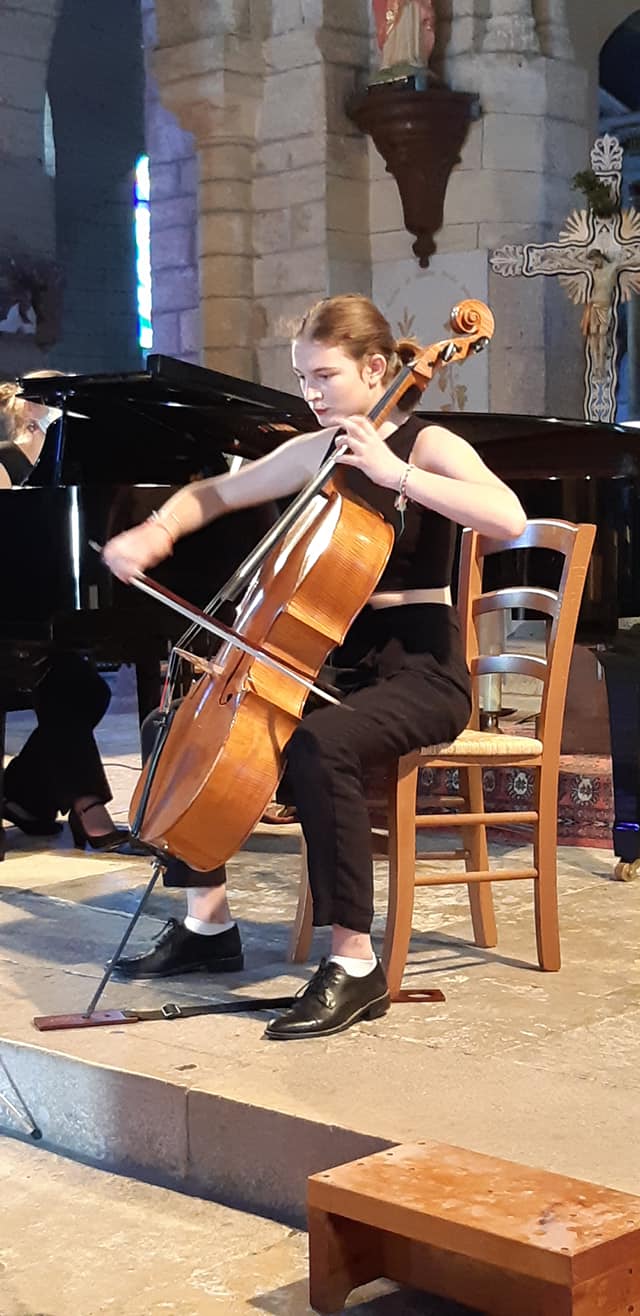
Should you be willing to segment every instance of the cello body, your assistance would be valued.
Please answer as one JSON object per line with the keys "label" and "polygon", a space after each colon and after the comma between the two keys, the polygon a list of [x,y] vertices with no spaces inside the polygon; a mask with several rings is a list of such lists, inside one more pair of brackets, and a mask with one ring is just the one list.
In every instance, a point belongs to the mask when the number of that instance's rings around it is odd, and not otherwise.
{"label": "cello body", "polygon": [[[181,859],[197,870],[206,871],[222,865],[240,849],[271,799],[284,769],[283,751],[301,717],[308,691],[293,677],[274,670],[230,644],[224,644],[174,714],[154,775],[138,834],[144,842]],[[288,665],[291,670],[313,681],[329,654],[343,639],[382,575],[393,545],[394,530],[379,514],[344,491],[340,475],[314,497],[298,520],[266,559],[241,601],[234,625],[235,632]],[[130,819],[134,820],[148,769],[144,770],[131,802]]]}

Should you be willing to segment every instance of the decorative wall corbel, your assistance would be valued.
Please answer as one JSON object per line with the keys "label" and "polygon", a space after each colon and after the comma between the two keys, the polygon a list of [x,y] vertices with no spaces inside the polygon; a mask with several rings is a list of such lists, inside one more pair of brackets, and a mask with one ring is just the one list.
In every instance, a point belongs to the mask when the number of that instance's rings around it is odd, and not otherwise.
{"label": "decorative wall corbel", "polygon": [[452,169],[458,163],[471,120],[479,114],[478,98],[472,94],[455,92],[435,81],[421,89],[415,85],[416,79],[408,79],[373,83],[347,107],[347,112],[360,130],[370,135],[398,186],[402,204],[405,228],[416,237],[412,247],[421,267],[426,268],[436,249],[434,235],[442,226],[446,190]]}

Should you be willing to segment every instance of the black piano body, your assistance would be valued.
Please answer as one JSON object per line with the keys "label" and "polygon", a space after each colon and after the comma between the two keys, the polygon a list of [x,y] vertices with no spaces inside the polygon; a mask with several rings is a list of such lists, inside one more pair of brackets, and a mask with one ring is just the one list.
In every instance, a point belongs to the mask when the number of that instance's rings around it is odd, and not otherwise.
{"label": "black piano body", "polygon": [[[41,455],[25,485],[0,492],[0,548],[4,565],[0,624],[0,687],[24,672],[28,653],[51,645],[83,651],[106,663],[132,662],[152,668],[186,627],[179,617],[113,578],[92,546],[141,521],[174,490],[198,478],[228,471],[228,458],[255,459],[269,452],[289,435],[316,425],[302,400],[168,358],[155,355],[138,375],[27,377],[22,383],[26,397],[62,409],[62,418],[49,429]],[[278,508],[271,505],[232,514],[178,544],[172,557],[156,571],[157,578],[170,589],[204,606],[275,520]]]}
{"label": "black piano body", "polygon": [[[62,410],[62,418],[48,429],[42,452],[25,485],[0,491],[0,552],[2,563],[2,608],[0,616],[0,752],[4,746],[4,712],[27,705],[44,656],[51,648],[84,652],[103,664],[135,663],[141,717],[159,702],[160,664],[187,624],[184,619],[113,578],[91,546],[142,520],[174,491],[193,480],[229,470],[229,458],[256,459],[268,453],[288,436],[317,426],[303,400],[162,356],[150,356],[143,371],[118,375],[28,377],[21,381],[26,397]],[[275,521],[279,508],[268,505],[231,514],[178,544],[171,558],[154,573],[172,591],[204,607]]]}
{"label": "black piano body", "polygon": [[[89,546],[140,520],[177,488],[196,478],[226,469],[229,455],[253,460],[278,446],[288,435],[317,427],[312,414],[300,398],[160,356],[151,356],[139,374],[24,379],[25,396],[63,409],[63,419],[51,430],[28,487],[0,491],[0,543],[4,563],[16,563],[15,572],[3,571],[3,611],[0,626],[0,689],[8,687],[38,649],[53,643],[91,653],[100,661],[137,663],[142,709],[154,701],[159,661],[183,628],[178,618],[114,580]],[[596,523],[598,532],[578,628],[578,642],[602,646],[610,706],[616,813],[613,844],[621,859],[632,860],[640,856],[640,664],[632,633],[618,631],[619,619],[640,617],[640,434],[621,426],[521,416],[423,411],[425,421],[448,425],[469,440],[491,467],[516,489],[529,516],[553,516]],[[210,598],[274,520],[275,508],[262,508],[225,518],[181,543],[156,575],[174,591],[202,605]],[[554,562],[545,567],[554,584]]]}

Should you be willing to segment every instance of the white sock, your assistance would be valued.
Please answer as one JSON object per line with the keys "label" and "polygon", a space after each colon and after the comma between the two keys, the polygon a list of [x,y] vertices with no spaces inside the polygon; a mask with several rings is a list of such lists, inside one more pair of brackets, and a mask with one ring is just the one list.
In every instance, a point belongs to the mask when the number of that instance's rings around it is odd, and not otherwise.
{"label": "white sock", "polygon": [[340,965],[349,975],[357,978],[366,976],[375,969],[377,962],[376,954],[372,954],[371,959],[364,959],[335,955],[333,954],[329,957],[331,962]]}
{"label": "white sock", "polygon": [[201,920],[191,915],[187,915],[184,919],[184,925],[190,932],[206,936],[213,936],[230,930],[236,926],[235,921],[231,920],[223,923],[214,923]]}

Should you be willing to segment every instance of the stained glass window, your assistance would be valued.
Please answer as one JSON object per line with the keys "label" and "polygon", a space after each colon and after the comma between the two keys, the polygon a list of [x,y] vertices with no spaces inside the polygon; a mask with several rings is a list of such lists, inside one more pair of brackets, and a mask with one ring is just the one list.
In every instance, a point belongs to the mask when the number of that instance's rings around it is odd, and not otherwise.
{"label": "stained glass window", "polygon": [[150,180],[149,157],[145,155],[139,157],[136,165],[134,190],[138,325],[138,335],[140,346],[145,350],[150,350],[153,345],[152,312],[152,287],[150,225]]}

